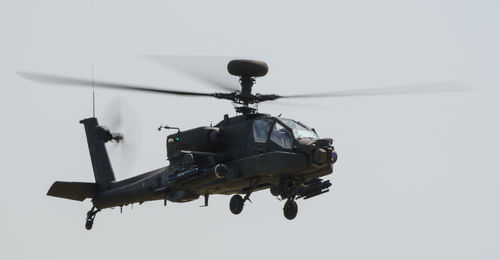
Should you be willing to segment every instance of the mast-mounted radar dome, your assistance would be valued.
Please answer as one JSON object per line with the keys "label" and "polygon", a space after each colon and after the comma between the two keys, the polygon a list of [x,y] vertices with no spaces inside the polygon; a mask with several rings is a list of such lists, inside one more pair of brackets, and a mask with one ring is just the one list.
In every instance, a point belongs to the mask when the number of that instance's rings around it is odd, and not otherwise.
{"label": "mast-mounted radar dome", "polygon": [[266,75],[268,71],[268,66],[265,62],[261,61],[253,60],[240,59],[238,60],[232,60],[228,63],[227,67],[228,71],[231,75],[242,77],[261,77]]}

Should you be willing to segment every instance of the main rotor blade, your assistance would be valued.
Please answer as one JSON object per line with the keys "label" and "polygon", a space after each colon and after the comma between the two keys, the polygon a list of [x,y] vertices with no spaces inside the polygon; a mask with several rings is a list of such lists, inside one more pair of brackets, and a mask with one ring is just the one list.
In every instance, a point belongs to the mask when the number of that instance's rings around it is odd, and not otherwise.
{"label": "main rotor blade", "polygon": [[271,102],[266,102],[258,103],[259,106],[266,106],[268,105],[286,107],[292,107],[311,108],[324,108],[324,109],[328,108],[327,106],[323,106],[318,103],[314,104],[310,104],[293,102],[286,102],[278,101],[275,101]]}
{"label": "main rotor blade", "polygon": [[447,81],[445,82],[441,82],[418,84],[395,86],[376,88],[367,89],[349,90],[328,92],[307,94],[289,95],[282,96],[280,95],[276,98],[311,98],[334,97],[364,96],[387,95],[415,94],[424,93],[431,93],[454,92],[473,90],[472,86],[464,82],[458,81]]}
{"label": "main rotor blade", "polygon": [[96,81],[84,79],[62,76],[44,74],[28,72],[17,72],[18,75],[24,78],[40,83],[50,84],[65,85],[69,85],[91,87],[93,86],[103,88],[120,89],[137,91],[154,93],[169,94],[177,95],[194,96],[204,96],[215,97],[215,93],[208,93],[194,92],[174,90],[163,89],[146,86],[133,85],[116,83],[103,81]]}
{"label": "main rotor blade", "polygon": [[203,81],[218,89],[224,90],[232,92],[236,91],[240,91],[238,79],[229,75],[226,70],[227,64],[232,58],[228,57],[204,56],[187,56],[165,55],[144,55],[145,58],[163,66],[174,69]]}

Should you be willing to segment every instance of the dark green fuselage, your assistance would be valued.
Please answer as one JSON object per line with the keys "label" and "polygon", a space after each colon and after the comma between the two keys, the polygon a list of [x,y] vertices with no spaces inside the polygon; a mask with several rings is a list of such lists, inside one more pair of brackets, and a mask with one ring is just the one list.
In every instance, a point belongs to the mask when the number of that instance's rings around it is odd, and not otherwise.
{"label": "dark green fuselage", "polygon": [[[167,200],[175,202],[185,202],[198,199],[200,195],[219,194],[239,194],[280,186],[285,180],[300,184],[304,184],[332,172],[332,166],[336,159],[336,154],[331,143],[331,139],[303,138],[289,138],[293,130],[287,128],[278,118],[256,113],[237,116],[230,118],[226,115],[223,121],[212,127],[200,127],[185,131],[180,131],[167,137],[167,154],[171,165],[120,181],[116,181],[104,145],[110,139],[109,132],[106,128],[99,126],[95,117],[80,121],[85,125],[90,152],[97,184],[93,188],[88,185],[86,197],[91,197],[95,208],[101,209],[155,200]],[[56,181],[48,195],[70,198],[61,191]],[[265,129],[258,129],[255,120],[267,125]],[[256,131],[267,130],[267,136],[261,134],[258,138]],[[280,141],[283,136],[286,141]]]}

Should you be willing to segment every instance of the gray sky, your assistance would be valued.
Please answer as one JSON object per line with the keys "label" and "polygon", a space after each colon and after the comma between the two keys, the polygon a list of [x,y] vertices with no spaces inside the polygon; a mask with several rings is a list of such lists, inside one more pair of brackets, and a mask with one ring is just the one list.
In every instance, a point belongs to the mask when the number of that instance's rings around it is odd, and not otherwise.
{"label": "gray sky", "polygon": [[[2,134],[0,138],[2,186],[0,190],[0,218],[2,222],[0,259],[68,259],[104,258],[231,259],[282,258],[299,259],[499,259],[500,182],[498,160],[500,141],[498,73],[500,66],[500,1],[363,1],[205,1],[4,1],[0,2],[0,65]],[[42,86],[18,77],[15,70],[27,70],[83,77],[91,77],[91,62],[95,64],[95,78],[131,83],[142,83],[187,90],[210,91],[210,87],[181,73],[158,66],[141,58],[143,54],[234,56],[266,60],[270,67],[268,77],[259,80],[254,88],[257,92],[286,94],[332,91],[451,80],[467,81],[479,90],[473,92],[423,95],[300,100],[296,103],[314,105],[307,107],[261,104],[260,111],[295,118],[316,128],[321,137],[332,137],[340,158],[329,178],[334,184],[331,192],[313,199],[299,202],[299,214],[293,222],[282,217],[282,204],[266,191],[255,193],[241,215],[233,216],[228,207],[230,196],[212,196],[209,208],[199,208],[203,200],[182,204],[152,202],[126,209],[122,215],[118,209],[99,212],[92,232],[84,230],[84,216],[92,204],[46,197],[45,193],[55,180],[94,181],[83,129],[78,120],[91,115],[91,93],[88,89]],[[116,165],[118,179],[166,165],[165,133],[155,130],[160,124],[167,123],[185,129],[220,121],[225,113],[235,114],[229,102],[201,98],[184,98],[103,90],[97,90],[97,116],[102,115],[107,103],[117,96],[126,98],[139,116],[142,145],[133,172],[125,172]],[[212,71],[225,77],[225,66]]]}

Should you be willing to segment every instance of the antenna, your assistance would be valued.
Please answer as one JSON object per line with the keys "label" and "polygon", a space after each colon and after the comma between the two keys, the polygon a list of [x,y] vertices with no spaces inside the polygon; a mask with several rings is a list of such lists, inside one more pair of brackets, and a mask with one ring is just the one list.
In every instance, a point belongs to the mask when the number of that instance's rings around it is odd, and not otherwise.
{"label": "antenna", "polygon": [[93,112],[93,116],[95,119],[95,88],[94,71],[94,64],[92,61],[92,98]]}

